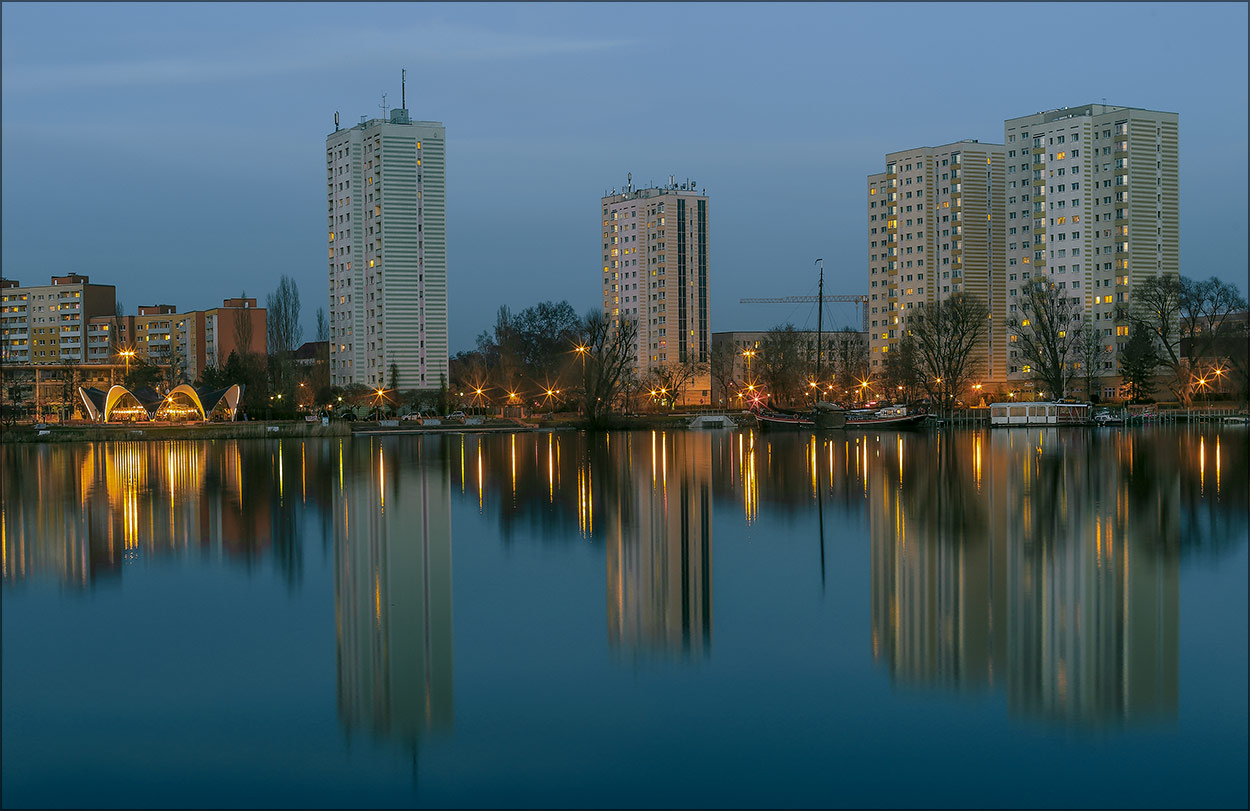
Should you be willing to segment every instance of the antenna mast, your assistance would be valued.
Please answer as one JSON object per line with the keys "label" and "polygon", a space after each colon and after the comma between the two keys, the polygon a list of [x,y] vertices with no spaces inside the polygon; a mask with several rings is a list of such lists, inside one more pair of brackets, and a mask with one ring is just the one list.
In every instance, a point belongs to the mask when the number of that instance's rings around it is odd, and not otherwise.
{"label": "antenna mast", "polygon": [[401,69],[401,108],[406,109],[406,69]]}
{"label": "antenna mast", "polygon": [[820,381],[822,346],[821,348],[822,334],[822,328],[823,304],[824,300],[823,293],[823,257],[815,261],[820,267],[818,290],[818,330],[816,368],[816,378],[818,386]]}
{"label": "antenna mast", "polygon": [[383,112],[383,119],[385,120],[387,117],[387,106],[386,99],[387,95],[384,91],[382,94],[382,103],[379,105]]}

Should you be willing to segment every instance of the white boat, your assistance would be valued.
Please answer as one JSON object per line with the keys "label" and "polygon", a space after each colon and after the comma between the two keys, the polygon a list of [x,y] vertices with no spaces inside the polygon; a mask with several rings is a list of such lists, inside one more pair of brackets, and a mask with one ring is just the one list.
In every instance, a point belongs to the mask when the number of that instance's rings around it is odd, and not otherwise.
{"label": "white boat", "polygon": [[1090,404],[1050,401],[1045,402],[1019,402],[993,403],[990,407],[991,426],[1044,425],[1084,425],[1090,423]]}

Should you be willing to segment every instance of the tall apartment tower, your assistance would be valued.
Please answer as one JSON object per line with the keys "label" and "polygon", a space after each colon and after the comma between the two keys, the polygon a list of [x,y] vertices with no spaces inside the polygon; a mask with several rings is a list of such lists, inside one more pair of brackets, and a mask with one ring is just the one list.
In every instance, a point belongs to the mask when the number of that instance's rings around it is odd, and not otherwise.
{"label": "tall apartment tower", "polygon": [[[1179,273],[1178,114],[1103,104],[1088,104],[1005,120],[1004,133],[1008,155],[1007,180],[1008,318],[1017,314],[1018,287],[1034,275],[1043,275],[1080,302],[1086,318],[1100,331],[1106,355],[1100,372],[1108,378],[1118,375],[1118,349],[1127,340],[1128,324],[1115,322],[1116,306],[1130,304],[1133,287],[1154,276]],[[1027,359],[1010,356],[1008,372],[1012,380],[1026,378]],[[1103,396],[1115,395],[1114,386],[1104,389]]]}
{"label": "tall apartment tower", "polygon": [[682,401],[689,404],[710,403],[710,375],[706,369],[710,356],[708,247],[708,196],[696,191],[694,182],[670,182],[667,186],[636,189],[629,182],[624,190],[602,197],[603,310],[607,317],[637,319],[639,325],[636,370],[642,381],[654,370],[678,362],[700,363],[703,370],[687,385]]}
{"label": "tall apartment tower", "polygon": [[[886,172],[867,176],[869,271],[870,371],[880,376],[888,354],[906,333],[906,311],[962,293],[978,296],[990,306],[1003,294],[998,288],[1006,263],[1002,232],[996,225],[1004,216],[1003,180],[1007,169],[1004,146],[967,140],[941,146],[916,148],[886,154]],[[1005,329],[994,312],[989,340],[977,357],[981,378],[988,380],[1005,376]]]}
{"label": "tall apartment tower", "polygon": [[364,120],[348,129],[338,129],[326,138],[327,217],[330,311],[330,367],[332,385],[360,384],[390,388],[392,365],[396,370],[398,389],[433,389],[445,382],[448,370],[448,323],[446,271],[445,129],[441,122],[411,121],[407,108],[392,109],[387,119]]}

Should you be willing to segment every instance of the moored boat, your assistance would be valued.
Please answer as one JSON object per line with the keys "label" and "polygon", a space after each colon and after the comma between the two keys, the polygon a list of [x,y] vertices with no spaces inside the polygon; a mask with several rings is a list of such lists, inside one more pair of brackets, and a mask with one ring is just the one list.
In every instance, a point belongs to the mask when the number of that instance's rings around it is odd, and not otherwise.
{"label": "moored boat", "polygon": [[847,413],[846,429],[890,428],[901,429],[919,427],[931,416],[925,412],[908,412],[907,406],[892,406],[876,410],[868,409],[855,410]]}

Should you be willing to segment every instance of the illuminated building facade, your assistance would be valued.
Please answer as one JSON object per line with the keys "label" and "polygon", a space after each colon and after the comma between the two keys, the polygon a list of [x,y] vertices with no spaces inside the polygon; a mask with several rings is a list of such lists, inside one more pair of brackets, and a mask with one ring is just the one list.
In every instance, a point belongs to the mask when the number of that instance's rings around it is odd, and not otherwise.
{"label": "illuminated building facade", "polygon": [[403,389],[435,389],[447,380],[448,361],[445,127],[439,122],[410,120],[407,108],[391,109],[389,119],[362,120],[358,125],[332,132],[326,139],[327,229],[329,282],[330,372],[332,385],[390,386],[392,365],[397,373],[396,385]]}
{"label": "illuminated building facade", "polygon": [[683,391],[683,403],[710,403],[711,385],[706,366],[710,358],[708,214],[708,196],[695,190],[694,182],[635,190],[631,181],[622,192],[608,194],[601,199],[603,312],[609,319],[632,319],[638,322],[635,370],[644,382],[652,369],[678,363],[702,363],[703,369]]}
{"label": "illuminated building facade", "polygon": [[[915,148],[886,154],[886,171],[867,177],[869,276],[870,365],[874,374],[880,374],[887,354],[906,333],[905,321],[910,311],[964,292],[989,303],[1000,299],[994,285],[1002,279],[1006,261],[1001,229],[997,227],[1005,212],[1002,186],[1006,163],[1003,145],[966,140],[941,146]],[[987,381],[1006,372],[995,365],[995,350],[1005,346],[1005,328],[995,313],[987,342],[976,360]]]}
{"label": "illuminated building facade", "polygon": [[108,362],[109,356],[98,352],[88,335],[98,316],[112,316],[115,311],[115,286],[92,284],[88,276],[72,273],[52,277],[49,286],[23,286],[15,279],[0,279],[0,362],[7,364],[40,364]]}
{"label": "illuminated building facade", "polygon": [[[1155,276],[1179,275],[1179,116],[1175,113],[1103,104],[1085,104],[1005,120],[1004,133],[1008,155],[1007,181],[1008,319],[1019,316],[1013,298],[1020,286],[1034,276],[1046,278],[1070,296],[1101,337],[1104,353],[1099,374],[1104,377],[1103,397],[1116,397],[1119,351],[1128,338],[1128,324],[1114,320],[1117,307],[1131,304],[1133,287]],[[1008,374],[1013,379],[1026,379],[1028,358],[1008,357]]]}

